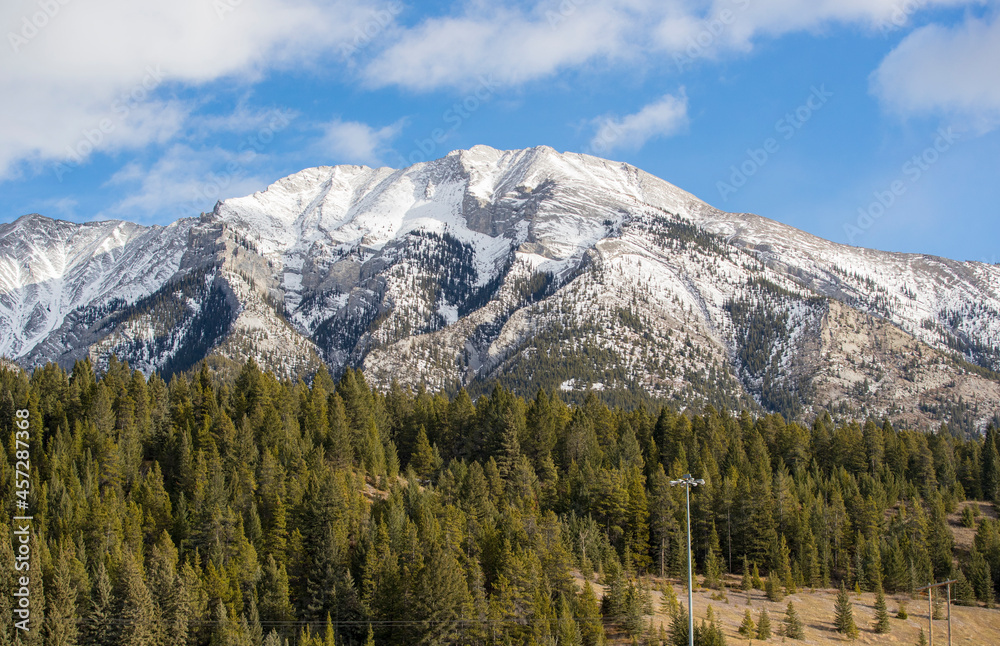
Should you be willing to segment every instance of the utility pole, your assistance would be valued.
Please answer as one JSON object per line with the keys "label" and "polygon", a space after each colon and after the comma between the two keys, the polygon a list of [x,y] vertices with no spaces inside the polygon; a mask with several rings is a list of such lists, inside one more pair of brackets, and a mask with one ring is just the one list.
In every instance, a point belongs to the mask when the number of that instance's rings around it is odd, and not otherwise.
{"label": "utility pole", "polygon": [[691,487],[705,484],[704,479],[693,479],[690,473],[684,475],[681,479],[670,481],[670,486],[675,486],[680,485],[685,487],[686,493],[687,525],[687,554],[688,576],[688,598],[689,604],[688,608],[689,620],[689,646],[694,646],[693,629],[694,625],[693,616],[693,592],[692,569],[691,536],[690,495],[690,491]]}
{"label": "utility pole", "polygon": [[929,629],[928,632],[929,646],[933,646],[933,639],[932,626],[933,616],[932,593],[933,588],[938,587],[945,586],[947,590],[948,612],[947,616],[948,626],[948,645],[951,646],[951,615],[950,608],[951,602],[950,585],[958,580],[948,580],[940,583],[929,584],[916,590],[918,592],[926,589],[928,592],[928,607],[929,611],[928,618]]}

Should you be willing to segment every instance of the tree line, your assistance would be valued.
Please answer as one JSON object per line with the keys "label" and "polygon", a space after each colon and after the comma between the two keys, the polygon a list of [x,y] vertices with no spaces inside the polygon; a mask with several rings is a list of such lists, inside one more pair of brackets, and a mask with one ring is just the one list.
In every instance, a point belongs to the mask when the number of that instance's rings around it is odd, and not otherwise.
{"label": "tree line", "polygon": [[[463,390],[452,396],[392,386],[385,393],[369,387],[362,373],[349,369],[336,381],[322,369],[311,382],[280,380],[248,361],[231,380],[202,366],[165,382],[113,359],[100,376],[85,359],[68,372],[51,363],[28,374],[0,369],[0,420],[7,457],[0,464],[0,524],[16,515],[14,411],[28,409],[32,430],[30,508],[34,517],[30,569],[43,575],[32,590],[32,632],[16,632],[8,620],[0,624],[0,645],[158,645],[552,644],[560,646],[605,644],[609,626],[654,645],[671,638],[643,624],[649,608],[648,574],[677,576],[686,571],[684,491],[668,482],[688,472],[707,481],[691,495],[694,568],[706,586],[718,588],[727,572],[789,588],[842,586],[902,593],[944,577],[958,578],[958,601],[991,605],[1000,586],[1000,522],[968,509],[961,521],[977,530],[971,551],[956,550],[947,518],[965,500],[1000,502],[1000,456],[995,428],[978,438],[895,429],[885,420],[836,420],[824,412],[808,426],[743,411],[609,408],[592,395],[573,407],[545,390],[527,401],[500,387],[474,401]],[[14,590],[14,551],[0,540],[0,589]],[[724,639],[711,622],[696,627],[706,640]],[[674,612],[673,639],[687,629],[685,618]],[[11,617],[12,599],[0,594],[0,617]]]}

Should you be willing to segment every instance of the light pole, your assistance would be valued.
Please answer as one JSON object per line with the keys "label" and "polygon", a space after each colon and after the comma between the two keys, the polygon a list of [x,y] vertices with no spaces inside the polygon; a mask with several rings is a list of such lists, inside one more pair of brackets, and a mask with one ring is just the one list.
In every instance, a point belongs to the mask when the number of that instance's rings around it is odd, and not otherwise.
{"label": "light pole", "polygon": [[690,494],[691,487],[705,484],[704,479],[693,479],[691,474],[685,474],[681,479],[670,481],[671,486],[681,485],[685,487],[686,493],[687,525],[687,552],[688,574],[688,596],[689,604],[688,608],[689,620],[689,646],[694,646],[693,629],[694,624],[693,619],[693,594],[692,571],[691,540]]}

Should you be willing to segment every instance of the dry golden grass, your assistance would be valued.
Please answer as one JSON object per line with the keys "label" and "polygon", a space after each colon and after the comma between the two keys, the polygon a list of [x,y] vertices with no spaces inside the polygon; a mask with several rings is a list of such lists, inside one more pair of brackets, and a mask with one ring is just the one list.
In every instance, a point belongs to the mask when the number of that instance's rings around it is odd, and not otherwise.
{"label": "dry golden grass", "polygon": [[[834,629],[835,589],[800,590],[778,602],[768,602],[762,591],[754,590],[749,594],[738,589],[739,579],[732,578],[726,581],[730,587],[726,592],[727,599],[711,599],[719,592],[696,588],[694,598],[696,623],[706,616],[707,607],[711,605],[718,622],[725,632],[728,643],[734,646],[752,643],[737,632],[745,611],[748,607],[756,621],[761,608],[766,608],[770,616],[773,636],[767,641],[752,640],[753,644],[783,643],[820,645],[853,643]],[[878,635],[872,629],[875,597],[874,593],[862,593],[859,597],[851,592],[854,618],[860,632],[855,644],[917,644],[920,629],[927,633],[928,611],[926,594],[910,598],[906,595],[887,595],[887,605],[891,618],[891,633]],[[1000,610],[952,605],[952,643],[957,645],[1000,646]],[[804,626],[805,640],[799,641],[783,638],[778,632],[789,600],[793,601]],[[657,588],[665,581],[655,577],[650,579],[654,607],[653,626],[669,629],[669,618],[661,609],[661,594]],[[935,620],[933,628],[934,644],[947,645],[947,620]],[[687,593],[684,581],[668,580],[682,606],[687,607]],[[905,600],[909,617],[905,621],[895,618],[900,599]],[[608,626],[612,644],[632,643],[624,635],[612,634],[613,627]],[[594,583],[595,592],[600,596],[604,590],[601,585]],[[582,587],[582,578],[577,581]]]}
{"label": "dry golden grass", "polygon": [[956,549],[961,551],[967,553],[971,550],[976,532],[976,528],[968,528],[963,526],[961,516],[964,509],[967,506],[978,507],[979,513],[976,522],[985,517],[994,519],[998,516],[996,510],[992,504],[986,502],[970,501],[966,501],[958,504],[955,512],[948,516],[948,522],[954,537]]}

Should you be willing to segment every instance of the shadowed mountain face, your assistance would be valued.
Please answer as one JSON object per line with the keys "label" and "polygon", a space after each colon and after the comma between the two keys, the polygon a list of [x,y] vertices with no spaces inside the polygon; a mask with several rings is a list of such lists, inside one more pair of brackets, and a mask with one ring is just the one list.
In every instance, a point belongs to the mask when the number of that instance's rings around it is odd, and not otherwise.
{"label": "shadowed mountain face", "polygon": [[426,384],[429,388],[480,391],[497,380],[527,396],[540,387],[559,389],[572,400],[594,391],[614,403],[633,404],[646,398],[755,407],[795,416],[824,408],[927,425],[945,420],[969,430],[983,427],[1000,408],[1000,267],[920,255],[887,253],[835,244],[758,216],[720,212],[670,184],[625,164],[545,148],[505,152],[481,146],[401,170],[344,166],[307,169],[250,196],[220,202],[212,213],[154,228],[116,221],[77,225],[32,215],[0,227],[0,352],[28,367],[89,357],[101,364],[113,353],[145,371],[183,371],[207,355],[241,362],[247,357],[288,376],[313,372],[324,362],[334,371],[360,366],[378,383]]}

